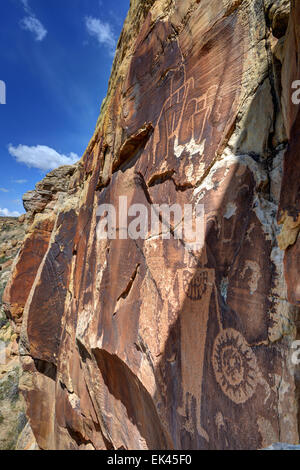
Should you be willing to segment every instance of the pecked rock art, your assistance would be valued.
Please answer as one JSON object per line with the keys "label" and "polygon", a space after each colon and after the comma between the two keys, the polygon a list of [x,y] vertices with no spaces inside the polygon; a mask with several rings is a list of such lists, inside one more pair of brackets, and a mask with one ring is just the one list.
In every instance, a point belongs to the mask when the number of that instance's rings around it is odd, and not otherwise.
{"label": "pecked rock art", "polygon": [[[287,143],[280,116],[280,86],[276,86],[282,68],[271,53],[277,44],[264,1],[207,0],[174,2],[167,0],[133,2],[118,45],[108,92],[95,132],[79,165],[70,173],[63,195],[52,198],[33,217],[29,241],[45,226],[50,228],[43,240],[41,260],[30,264],[30,291],[21,296],[21,314],[20,351],[23,368],[22,386],[30,425],[41,449],[259,449],[281,440],[294,445],[299,439],[297,394],[299,390],[295,370],[290,361],[290,345],[296,335],[299,310],[289,303],[283,269],[283,255],[276,240],[279,232],[276,218],[283,157]],[[126,196],[129,205],[142,204],[150,213],[152,205],[201,204],[205,207],[205,238],[203,248],[192,251],[187,239],[176,239],[174,221],[169,221],[171,237],[164,237],[162,227],[154,235],[148,225],[145,238],[124,237],[123,210],[118,204]],[[97,237],[100,219],[98,209],[101,204],[113,204],[116,210],[116,238],[104,240]],[[10,299],[18,299],[18,273],[25,271],[29,245],[25,243],[5,296],[9,308]],[[275,21],[277,36],[283,31]],[[265,145],[252,145],[260,138]],[[279,17],[272,6],[272,18]]]}
{"label": "pecked rock art", "polygon": [[[236,404],[241,404],[246,402],[254,395],[260,376],[255,355],[245,339],[241,333],[231,328],[224,328],[222,322],[221,309],[217,299],[215,308],[216,318],[219,328],[219,332],[215,339],[212,354],[212,363],[216,380],[225,395]],[[200,364],[204,364],[204,356],[206,340],[208,318],[209,318],[208,300],[214,290],[214,300],[218,298],[215,276],[215,270],[211,270],[196,268],[196,271],[183,271],[183,277],[182,282],[186,298],[190,300],[190,309],[195,311],[195,317],[194,324],[201,324],[202,335],[198,335],[198,340],[202,346],[200,357]],[[199,384],[198,389],[202,388],[203,372],[197,373]],[[193,337],[189,331],[186,339],[189,343]]]}
{"label": "pecked rock art", "polygon": [[257,369],[257,364],[255,355],[246,342],[244,337],[237,331],[232,329],[222,329],[215,341],[213,355],[213,363],[216,379],[224,394],[230,398],[234,403],[239,404],[244,403],[254,395],[258,380],[259,373]]}

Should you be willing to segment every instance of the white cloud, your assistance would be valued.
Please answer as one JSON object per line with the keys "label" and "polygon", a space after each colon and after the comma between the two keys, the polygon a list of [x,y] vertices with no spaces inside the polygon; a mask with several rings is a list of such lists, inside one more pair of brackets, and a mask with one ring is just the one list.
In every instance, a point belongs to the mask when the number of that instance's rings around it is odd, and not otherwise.
{"label": "white cloud", "polygon": [[21,214],[17,211],[11,211],[6,208],[0,208],[0,216],[5,217],[19,217]]}
{"label": "white cloud", "polygon": [[9,192],[9,190],[5,188],[0,188],[0,192],[7,193]]}
{"label": "white cloud", "polygon": [[98,18],[93,17],[89,16],[85,18],[85,22],[86,28],[90,36],[94,37],[100,45],[104,45],[108,48],[110,53],[113,55],[115,50],[116,44],[116,38],[113,31],[111,26],[109,23],[103,22]]}
{"label": "white cloud", "polygon": [[21,20],[20,25],[22,29],[32,32],[35,36],[35,40],[38,41],[42,41],[46,36],[48,32],[44,26],[41,22],[36,16],[29,4],[29,0],[21,0],[25,13],[28,15]]}
{"label": "white cloud", "polygon": [[31,12],[31,10],[29,4],[29,0],[21,0],[21,4],[22,3],[24,8],[26,12]]}
{"label": "white cloud", "polygon": [[21,20],[20,24],[23,29],[32,32],[35,36],[35,40],[37,41],[41,41],[46,37],[47,33],[47,31],[41,22],[36,17],[32,16],[27,16]]}
{"label": "white cloud", "polygon": [[16,158],[17,162],[26,164],[27,166],[39,169],[45,171],[52,170],[60,166],[65,165],[71,165],[75,163],[79,160],[79,156],[73,152],[68,155],[61,154],[51,148],[47,146],[39,145],[30,147],[25,145],[19,145],[16,147],[10,144],[8,148],[10,155]]}

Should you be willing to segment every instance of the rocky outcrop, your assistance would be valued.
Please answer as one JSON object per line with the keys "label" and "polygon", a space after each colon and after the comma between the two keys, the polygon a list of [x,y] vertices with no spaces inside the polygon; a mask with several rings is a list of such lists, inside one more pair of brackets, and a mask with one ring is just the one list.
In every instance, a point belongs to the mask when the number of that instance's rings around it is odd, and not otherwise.
{"label": "rocky outcrop", "polygon": [[26,211],[32,215],[44,211],[47,206],[48,210],[53,208],[59,199],[60,196],[67,191],[70,179],[74,173],[76,166],[66,165],[54,170],[47,174],[43,180],[36,185],[36,189],[32,191],[28,191],[23,197],[23,204]]}
{"label": "rocky outcrop", "polygon": [[23,218],[20,220],[13,218],[0,218],[0,450],[15,448],[18,437],[26,424],[26,419],[24,402],[19,392],[19,381],[21,368],[18,353],[17,335],[15,325],[6,316],[2,306],[2,295],[11,273],[13,262],[22,244],[25,234],[25,228],[23,222]]}
{"label": "rocky outcrop", "polygon": [[[52,199],[43,185],[24,202],[31,211],[28,232],[4,298],[10,315],[18,326],[23,373],[21,386],[26,402],[28,419],[40,449],[264,449],[275,442],[299,443],[299,387],[295,367],[291,361],[291,344],[297,334],[298,307],[294,304],[288,264],[283,268],[283,252],[276,241],[280,231],[277,219],[284,225],[287,204],[280,190],[282,178],[288,185],[289,160],[296,160],[290,123],[295,122],[295,134],[299,125],[284,91],[291,78],[287,61],[296,67],[294,46],[298,33],[298,5],[293,2],[287,31],[288,3],[284,1],[241,0],[155,0],[144,1],[134,0],[131,5],[118,45],[108,91],[94,134],[80,163],[72,174],[61,198]],[[123,214],[119,206],[119,196],[127,196],[128,206],[141,203],[149,211],[154,204],[203,204],[205,212],[205,244],[201,249],[193,249],[185,238],[178,240],[175,235],[177,227],[169,221],[172,236],[168,239],[159,232],[136,239],[121,236],[106,240],[97,237],[100,204],[113,204],[117,211],[117,234],[123,233]]]}

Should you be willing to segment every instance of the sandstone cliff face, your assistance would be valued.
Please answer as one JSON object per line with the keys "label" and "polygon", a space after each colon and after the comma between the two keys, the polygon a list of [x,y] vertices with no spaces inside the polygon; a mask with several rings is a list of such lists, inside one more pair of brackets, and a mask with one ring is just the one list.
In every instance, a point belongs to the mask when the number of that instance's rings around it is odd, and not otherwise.
{"label": "sandstone cliff face", "polygon": [[35,190],[27,192],[23,197],[23,201],[24,207],[27,212],[25,221],[27,228],[26,237],[15,265],[14,270],[4,297],[4,302],[7,306],[8,316],[11,317],[17,326],[19,333],[24,308],[39,267],[47,250],[52,231],[54,226],[58,208],[63,205],[64,198],[69,187],[70,179],[77,166],[64,166],[49,173],[41,182],[37,184]]}
{"label": "sandstone cliff face", "polygon": [[[277,239],[283,223],[283,234],[278,238],[282,249],[290,216],[297,226],[297,147],[299,145],[299,117],[286,94],[290,83],[299,75],[295,44],[299,44],[299,3],[265,0],[133,0],[118,46],[107,96],[94,135],[78,167],[69,174],[69,182],[58,198],[44,186],[24,200],[32,221],[4,298],[7,310],[18,326],[20,353],[23,369],[21,384],[27,407],[27,416],[40,449],[258,449],[278,442],[299,443],[299,386],[295,366],[291,363],[291,343],[297,337],[297,243],[286,251],[285,272],[283,266],[284,251],[280,250]],[[128,196],[128,204],[203,204],[205,209],[205,248],[194,252],[182,241],[147,235],[146,239],[99,240],[97,237],[97,207],[112,202],[118,208],[118,196]]]}
{"label": "sandstone cliff face", "polygon": [[[32,450],[38,448],[31,429],[26,417],[24,401],[19,393],[21,369],[18,346],[23,309],[39,265],[45,253],[49,241],[51,222],[51,215],[56,204],[60,204],[68,188],[70,178],[75,170],[76,166],[65,166],[49,173],[41,182],[36,185],[36,189],[25,194],[23,200],[27,214],[19,219],[5,218],[0,218],[0,346],[5,349],[2,353],[0,364],[0,449],[28,449]],[[7,283],[9,284],[4,301],[4,306],[2,306],[2,297],[4,289]],[[43,215],[37,216],[41,211]],[[11,270],[13,275],[10,280]]]}

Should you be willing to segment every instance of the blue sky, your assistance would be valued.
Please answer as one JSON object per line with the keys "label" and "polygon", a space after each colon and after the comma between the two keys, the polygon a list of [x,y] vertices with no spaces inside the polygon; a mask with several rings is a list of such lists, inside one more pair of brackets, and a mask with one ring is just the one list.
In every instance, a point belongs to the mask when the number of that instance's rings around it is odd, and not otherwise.
{"label": "blue sky", "polygon": [[35,184],[42,179],[45,174],[56,166],[71,163],[81,157],[93,133],[102,101],[106,94],[116,43],[129,7],[129,0],[1,0],[0,55],[0,81],[6,84],[6,104],[0,104],[0,215],[16,215],[23,212],[22,197],[23,193],[34,188]]}

